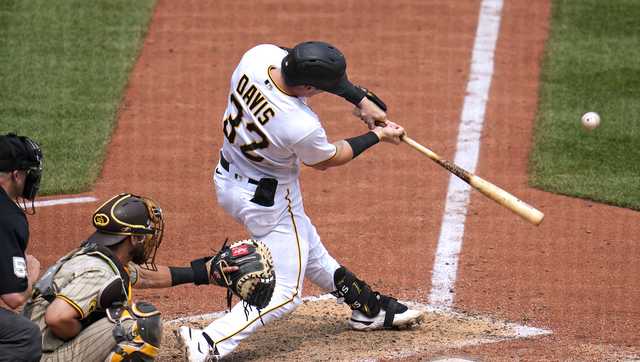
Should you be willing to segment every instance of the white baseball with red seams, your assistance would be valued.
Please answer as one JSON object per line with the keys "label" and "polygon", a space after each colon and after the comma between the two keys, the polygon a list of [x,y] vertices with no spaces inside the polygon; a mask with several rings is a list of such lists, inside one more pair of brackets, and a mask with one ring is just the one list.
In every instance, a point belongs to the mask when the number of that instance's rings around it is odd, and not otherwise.
{"label": "white baseball with red seams", "polygon": [[584,127],[588,130],[592,130],[596,128],[600,125],[600,117],[598,113],[594,112],[586,112],[581,118],[581,122],[583,126]]}

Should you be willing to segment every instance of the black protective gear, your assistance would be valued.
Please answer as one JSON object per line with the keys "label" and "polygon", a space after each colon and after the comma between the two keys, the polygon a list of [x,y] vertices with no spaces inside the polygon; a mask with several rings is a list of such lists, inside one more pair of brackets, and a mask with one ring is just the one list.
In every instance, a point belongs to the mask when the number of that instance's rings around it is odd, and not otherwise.
{"label": "black protective gear", "polygon": [[372,290],[366,283],[359,279],[342,265],[334,274],[334,282],[337,290],[331,293],[338,298],[342,298],[344,302],[350,306],[352,310],[358,310],[371,319],[380,313],[381,309],[385,311],[384,328],[393,328],[394,315],[403,313],[407,311],[408,307],[398,301],[394,298],[381,294]]}
{"label": "black protective gear", "polygon": [[337,290],[331,293],[338,298],[342,298],[347,305],[353,310],[359,310],[368,317],[374,317],[380,312],[381,304],[377,293],[372,290],[367,283],[359,279],[351,272],[342,266],[334,272],[334,283]]}
{"label": "black protective gear", "polygon": [[[131,305],[107,309],[107,316],[110,321],[115,324],[113,334],[117,344],[115,348],[106,359],[109,361],[115,362],[126,361],[152,361],[158,356],[162,337],[162,323],[160,313],[151,303],[140,301]],[[122,322],[127,320],[135,320],[135,326],[129,331],[123,327]]]}
{"label": "black protective gear", "polygon": [[346,60],[342,52],[331,44],[319,41],[308,41],[299,44],[289,50],[287,55],[283,58],[281,66],[285,82],[289,86],[309,85],[322,90],[341,96],[356,105],[363,99],[366,93],[364,90],[352,84],[348,79],[346,72]]}
{"label": "black protective gear", "polygon": [[366,92],[366,98],[367,98],[377,105],[380,109],[386,112],[387,110],[387,106],[375,93],[368,89],[363,87],[359,87],[362,89]]}

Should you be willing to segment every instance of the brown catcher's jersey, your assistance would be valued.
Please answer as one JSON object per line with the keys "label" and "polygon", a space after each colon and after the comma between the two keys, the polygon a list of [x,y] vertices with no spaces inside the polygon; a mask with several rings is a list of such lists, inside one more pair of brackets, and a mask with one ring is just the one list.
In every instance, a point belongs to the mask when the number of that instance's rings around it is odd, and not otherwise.
{"label": "brown catcher's jersey", "polygon": [[[118,278],[118,272],[110,262],[100,257],[84,254],[73,256],[62,265],[53,279],[56,287],[56,299],[61,299],[77,310],[82,319],[88,318],[97,309],[99,295],[104,288]],[[30,310],[29,318],[39,326],[42,334],[42,346],[44,353],[53,351],[65,343],[51,332],[45,322],[45,312],[50,303],[41,296],[37,296],[34,300],[30,300],[24,310]],[[131,297],[130,288],[137,280],[137,275],[132,264],[127,269],[131,280],[130,285],[126,286],[129,298]]]}

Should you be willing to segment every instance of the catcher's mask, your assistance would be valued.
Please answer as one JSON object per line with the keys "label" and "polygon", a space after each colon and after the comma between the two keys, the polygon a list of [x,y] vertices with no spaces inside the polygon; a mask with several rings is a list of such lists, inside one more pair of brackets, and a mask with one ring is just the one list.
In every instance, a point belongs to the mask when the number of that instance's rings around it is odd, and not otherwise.
{"label": "catcher's mask", "polygon": [[289,86],[309,85],[322,90],[339,95],[345,92],[345,90],[353,86],[346,76],[346,59],[340,50],[328,43],[317,41],[307,41],[297,45],[292,49],[288,49],[288,54],[283,58],[281,66],[285,82]]}
{"label": "catcher's mask", "polygon": [[[33,202],[39,190],[43,168],[43,155],[40,147],[36,142],[29,138],[24,136],[18,136],[13,133],[0,136],[0,171],[5,172],[10,172],[16,170],[25,171],[26,177],[24,187],[20,196],[25,200],[32,201],[32,213],[35,213]],[[22,208],[26,210],[26,203]]]}
{"label": "catcher's mask", "polygon": [[162,210],[154,201],[148,198],[127,193],[122,193],[111,198],[94,212],[92,221],[96,231],[87,241],[106,246],[116,245],[130,236],[144,236],[144,253],[145,265],[148,269],[157,270],[155,263],[155,256],[162,239],[164,228],[164,222]]}

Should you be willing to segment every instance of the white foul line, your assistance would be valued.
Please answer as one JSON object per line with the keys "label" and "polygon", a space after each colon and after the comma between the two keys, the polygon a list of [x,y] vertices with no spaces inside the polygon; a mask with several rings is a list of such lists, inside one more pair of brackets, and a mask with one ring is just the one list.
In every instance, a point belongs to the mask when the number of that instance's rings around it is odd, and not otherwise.
{"label": "white foul line", "polygon": [[35,201],[34,204],[35,207],[43,207],[59,205],[68,204],[84,203],[93,202],[97,200],[95,197],[73,197],[71,198],[55,199],[49,200]]}
{"label": "white foul line", "polygon": [[[493,58],[499,32],[503,0],[483,0],[481,4],[478,25],[474,43],[469,80],[467,85],[457,141],[457,146],[454,163],[474,174],[478,158],[486,105],[488,99],[494,66]],[[429,297],[430,305],[442,308],[451,308],[453,304],[455,283],[458,265],[458,259],[462,244],[466,216],[470,193],[470,186],[451,174],[449,183],[444,214],[434,264],[432,278],[432,287]]]}

